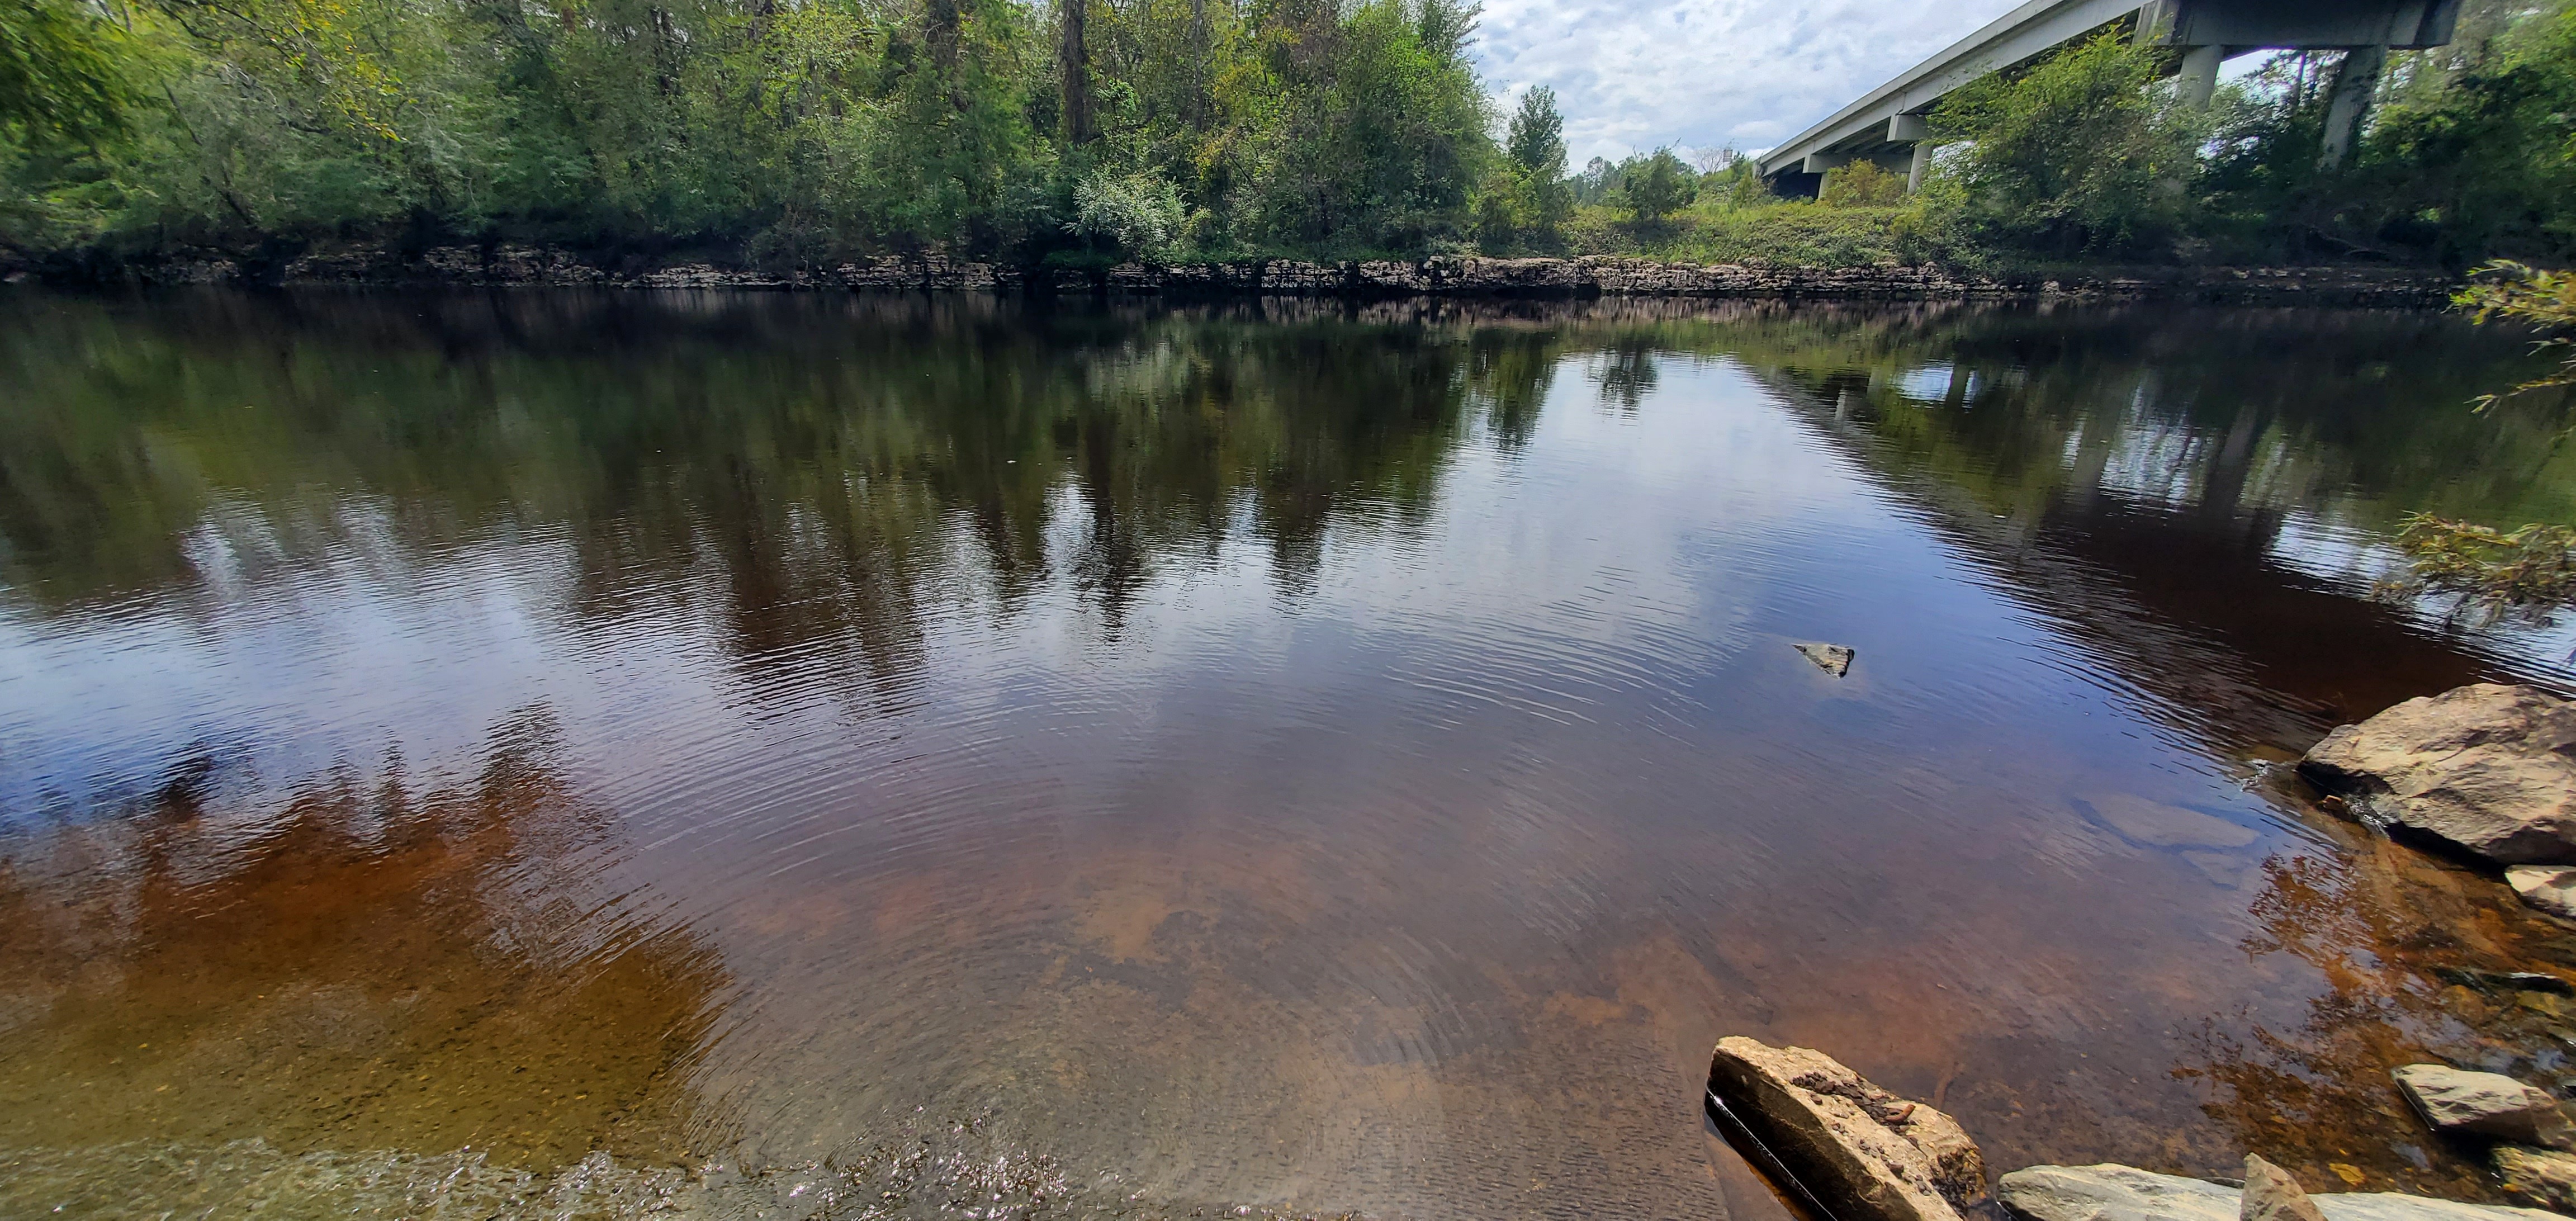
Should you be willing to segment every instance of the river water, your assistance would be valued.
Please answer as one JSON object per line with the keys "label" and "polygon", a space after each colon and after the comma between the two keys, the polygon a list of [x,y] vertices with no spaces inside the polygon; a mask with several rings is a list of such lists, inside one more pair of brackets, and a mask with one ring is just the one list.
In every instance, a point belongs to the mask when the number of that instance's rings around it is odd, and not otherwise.
{"label": "river water", "polygon": [[[2576,521],[2563,403],[2466,404],[2535,369],[2522,338],[2434,314],[2162,308],[1641,304],[1040,308],[969,298],[658,294],[44,296],[0,300],[0,1214],[577,1216],[664,1205],[737,1216],[1289,1215],[1782,1217],[1698,1110],[1710,1043],[1733,1032],[1813,1046],[1958,1116],[1997,1166],[2099,1160],[2217,1174],[2258,1150],[2308,1181],[2491,1197],[2477,1163],[2408,1119],[2384,1071],[2430,1057],[2576,1087],[2576,1000],[2485,987],[2460,969],[2576,971],[2576,939],[2520,909],[2497,882],[2321,815],[2280,766],[2334,724],[2470,680],[2576,687],[2576,631],[2379,591],[2404,514]],[[1791,647],[1821,640],[1858,650],[1839,679]]]}

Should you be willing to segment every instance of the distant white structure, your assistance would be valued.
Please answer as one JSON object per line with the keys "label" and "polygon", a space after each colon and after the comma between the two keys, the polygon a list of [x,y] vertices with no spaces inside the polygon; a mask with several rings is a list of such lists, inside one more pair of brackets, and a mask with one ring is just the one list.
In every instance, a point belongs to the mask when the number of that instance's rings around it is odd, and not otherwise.
{"label": "distant white structure", "polygon": [[2342,163],[2390,50],[2445,46],[2452,38],[2459,0],[2032,0],[1759,157],[1758,169],[1778,187],[1795,191],[1812,187],[1817,175],[1859,159],[1908,172],[1910,186],[1920,186],[1929,158],[1925,114],[1948,93],[1987,74],[2014,69],[2107,27],[2126,25],[2139,42],[2174,49],[2186,97],[2205,104],[2215,87],[2220,65],[2228,57],[2259,50],[2343,50],[2349,52],[2333,85],[2322,158],[2329,167]]}

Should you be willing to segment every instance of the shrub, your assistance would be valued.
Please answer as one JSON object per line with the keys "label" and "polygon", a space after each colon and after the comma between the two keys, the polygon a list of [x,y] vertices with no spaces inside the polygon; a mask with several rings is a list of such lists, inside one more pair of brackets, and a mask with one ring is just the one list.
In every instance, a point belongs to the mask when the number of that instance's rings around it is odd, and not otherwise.
{"label": "shrub", "polygon": [[1907,192],[1906,178],[1891,172],[1871,161],[1857,160],[1828,174],[1819,192],[1818,203],[1832,207],[1886,207],[1902,203]]}
{"label": "shrub", "polygon": [[1121,175],[1101,167],[1078,179],[1074,187],[1075,218],[1066,224],[1067,231],[1098,241],[1104,241],[1147,261],[1161,258],[1181,235],[1185,215],[1176,185],[1152,172]]}

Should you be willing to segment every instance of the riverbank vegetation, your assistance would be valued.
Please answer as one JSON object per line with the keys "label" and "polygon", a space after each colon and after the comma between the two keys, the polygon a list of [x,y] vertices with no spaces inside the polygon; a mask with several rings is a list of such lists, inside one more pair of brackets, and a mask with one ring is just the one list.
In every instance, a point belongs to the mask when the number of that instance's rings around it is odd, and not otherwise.
{"label": "riverbank vegetation", "polygon": [[1773,264],[2384,261],[2461,269],[2498,256],[2559,263],[2576,247],[2576,1],[2471,0],[2453,46],[2393,57],[2358,145],[2338,163],[2320,156],[2337,53],[2281,54],[2203,106],[2179,95],[2163,54],[2109,35],[1958,92],[1931,116],[1940,150],[1923,189],[1870,162],[1827,173],[1814,200],[1780,200],[1740,154],[1655,150],[1570,172],[1556,97],[1544,88],[1497,100],[1472,67],[1475,9],[1458,0],[563,0],[18,0],[0,15],[0,246],[19,259],[98,262],[186,249],[269,257],[320,242],[540,241],[597,252],[692,253],[771,266],[812,265],[865,253],[931,249],[1020,263],[1446,254],[1611,254]]}

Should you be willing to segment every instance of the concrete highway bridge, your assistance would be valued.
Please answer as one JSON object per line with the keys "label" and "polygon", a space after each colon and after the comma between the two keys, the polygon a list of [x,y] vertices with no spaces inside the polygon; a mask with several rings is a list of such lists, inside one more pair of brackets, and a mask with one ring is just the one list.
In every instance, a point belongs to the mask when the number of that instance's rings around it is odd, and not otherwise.
{"label": "concrete highway bridge", "polygon": [[1863,159],[1909,175],[1910,186],[1919,186],[1931,155],[1925,116],[1948,93],[1987,74],[2017,69],[2062,46],[2112,28],[2151,46],[2169,49],[2187,99],[2206,104],[2225,58],[2260,50],[2342,50],[2348,53],[2333,85],[2323,157],[2328,165],[2341,164],[2391,50],[2445,46],[2452,38],[2459,0],[2030,0],[1989,25],[1895,78],[1758,159],[1760,172],[1784,193],[1812,193],[1826,171]]}

